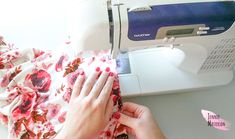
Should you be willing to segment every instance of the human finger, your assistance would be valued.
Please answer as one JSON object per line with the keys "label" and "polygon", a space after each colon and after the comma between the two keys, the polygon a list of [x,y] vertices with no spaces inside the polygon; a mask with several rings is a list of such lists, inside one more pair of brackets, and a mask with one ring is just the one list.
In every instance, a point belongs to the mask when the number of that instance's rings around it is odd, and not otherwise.
{"label": "human finger", "polygon": [[117,119],[119,123],[120,122],[122,124],[131,128],[134,128],[135,127],[136,119],[128,116],[122,113],[120,113],[120,117],[121,118]]}
{"label": "human finger", "polygon": [[107,104],[105,111],[105,117],[107,123],[112,115],[113,109],[114,105],[113,107],[114,103],[113,100],[113,96],[110,96],[110,97]]}
{"label": "human finger", "polygon": [[109,74],[110,69],[108,66],[105,71],[103,71],[99,78],[92,89],[89,95],[91,95],[91,97],[96,98],[98,97],[106,82]]}
{"label": "human finger", "polygon": [[137,103],[128,102],[124,102],[126,103],[123,103],[122,111],[130,113],[134,113],[133,114],[134,117],[138,117],[143,111],[145,108],[144,106],[136,104]]}
{"label": "human finger", "polygon": [[97,101],[101,102],[105,104],[106,107],[108,100],[108,99],[111,93],[114,80],[114,77],[113,76],[109,76],[108,79],[105,84],[100,94],[97,99]]}
{"label": "human finger", "polygon": [[97,77],[98,77],[100,70],[99,66],[97,69],[96,67],[96,71],[92,72],[89,76],[87,80],[85,82],[82,88],[81,92],[79,96],[84,97],[88,95],[95,83]]}
{"label": "human finger", "polygon": [[73,87],[73,89],[70,101],[74,100],[77,96],[79,96],[80,93],[82,88],[83,83],[85,79],[84,72],[83,72],[79,74],[77,78]]}
{"label": "human finger", "polygon": [[121,112],[126,115],[134,118],[138,118],[139,117],[135,117],[134,113],[128,112],[129,111],[124,111],[122,110]]}

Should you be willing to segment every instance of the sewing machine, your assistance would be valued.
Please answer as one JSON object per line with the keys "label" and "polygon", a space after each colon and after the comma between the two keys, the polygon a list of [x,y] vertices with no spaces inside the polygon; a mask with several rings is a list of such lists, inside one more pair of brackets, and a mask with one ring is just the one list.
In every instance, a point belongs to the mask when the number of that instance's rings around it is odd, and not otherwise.
{"label": "sewing machine", "polygon": [[121,90],[125,96],[139,95],[168,93],[223,85],[229,84],[233,77],[233,69],[235,61],[235,1],[227,0],[154,0],[81,0],[73,5],[72,12],[70,19],[69,27],[72,44],[76,53],[86,50],[94,50],[111,49],[110,55],[117,60],[117,64],[119,73]]}

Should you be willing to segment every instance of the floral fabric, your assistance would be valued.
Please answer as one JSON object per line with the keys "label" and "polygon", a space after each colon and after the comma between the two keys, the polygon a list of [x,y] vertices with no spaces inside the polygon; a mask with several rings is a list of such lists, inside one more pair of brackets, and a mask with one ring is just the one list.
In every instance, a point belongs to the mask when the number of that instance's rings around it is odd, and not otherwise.
{"label": "floral fabric", "polygon": [[[65,53],[59,53],[45,52],[35,49],[31,49],[21,50],[7,46],[3,43],[1,43],[0,48],[0,120],[8,129],[8,139],[14,139],[18,138],[23,139],[41,139],[54,138],[62,127],[66,117],[66,113],[68,109],[68,105],[72,91],[72,88],[77,77],[80,72],[85,72],[86,78],[92,70],[94,70],[98,65],[102,70],[110,66],[111,71],[115,73],[115,61],[107,58],[104,53],[100,55],[92,56],[86,58],[82,55],[76,57],[70,56]],[[114,99],[115,104],[114,113],[107,127],[100,134],[96,139],[124,139],[128,138],[124,130],[116,120],[115,117],[115,112],[120,110],[122,104],[120,94],[119,84],[117,74],[113,85],[112,94],[117,95]]]}

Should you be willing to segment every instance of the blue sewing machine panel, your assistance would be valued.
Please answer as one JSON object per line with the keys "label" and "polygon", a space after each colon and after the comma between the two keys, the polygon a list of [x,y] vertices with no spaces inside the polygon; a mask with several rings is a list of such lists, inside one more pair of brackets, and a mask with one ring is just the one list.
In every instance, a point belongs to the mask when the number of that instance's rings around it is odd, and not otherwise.
{"label": "blue sewing machine panel", "polygon": [[[191,3],[179,4],[159,5],[151,6],[152,10],[142,11],[129,11],[128,14],[129,29],[128,30],[128,37],[130,40],[137,41],[150,40],[161,39],[165,37],[169,37],[171,36],[178,37],[197,36],[210,35],[214,35],[222,33],[229,29],[233,24],[235,20],[235,1],[225,1],[223,2],[211,2]],[[165,33],[161,33],[161,28],[165,28],[163,32]]]}

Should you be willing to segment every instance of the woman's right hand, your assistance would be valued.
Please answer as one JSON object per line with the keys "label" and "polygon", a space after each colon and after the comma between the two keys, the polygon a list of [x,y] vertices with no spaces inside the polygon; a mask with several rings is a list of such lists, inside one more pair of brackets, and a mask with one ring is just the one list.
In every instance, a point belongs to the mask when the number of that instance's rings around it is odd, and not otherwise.
{"label": "woman's right hand", "polygon": [[123,104],[122,112],[120,114],[119,122],[124,125],[127,126],[127,131],[128,133],[133,135],[138,139],[165,139],[165,138],[159,127],[154,119],[154,118],[149,108],[148,108],[144,106],[129,102],[127,102]]}

